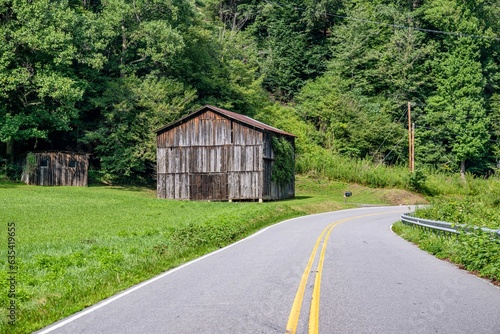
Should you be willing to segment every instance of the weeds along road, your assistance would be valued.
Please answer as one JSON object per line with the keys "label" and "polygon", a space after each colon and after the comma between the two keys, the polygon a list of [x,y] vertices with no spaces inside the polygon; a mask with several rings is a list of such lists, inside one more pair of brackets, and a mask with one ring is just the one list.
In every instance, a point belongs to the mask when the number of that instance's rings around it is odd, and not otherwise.
{"label": "weeds along road", "polygon": [[168,272],[48,327],[38,333],[294,333],[500,333],[500,289],[422,251],[392,233],[390,227],[408,207],[384,207],[347,210],[293,219],[270,227],[238,243]]}

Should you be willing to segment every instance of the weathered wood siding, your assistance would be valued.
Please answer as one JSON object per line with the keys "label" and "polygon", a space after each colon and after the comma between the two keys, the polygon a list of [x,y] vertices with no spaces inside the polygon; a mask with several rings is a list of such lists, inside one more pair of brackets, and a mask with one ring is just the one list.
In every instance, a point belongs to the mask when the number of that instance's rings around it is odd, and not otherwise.
{"label": "weathered wood siding", "polygon": [[262,184],[263,180],[262,175],[263,165],[262,152],[263,148],[262,144],[263,134],[262,132],[233,121],[233,143],[230,151],[229,164],[229,193],[230,199],[240,200],[263,199]]}
{"label": "weathered wood siding", "polygon": [[[270,180],[271,169],[268,164],[272,165],[273,160],[271,142],[271,135],[266,131],[253,128],[234,119],[229,118],[207,109],[192,117],[186,118],[174,126],[159,130],[157,134],[157,194],[158,198],[204,200],[250,200],[287,198],[290,190],[272,184]],[[287,197],[279,197],[285,193]]]}
{"label": "weathered wood siding", "polygon": [[206,111],[198,116],[187,121],[170,130],[158,134],[157,141],[157,194],[161,198],[204,200],[255,199],[262,198],[261,186],[262,178],[262,133],[210,111]]}
{"label": "weathered wood siding", "polygon": [[163,147],[161,148],[172,147],[205,146],[227,145],[231,143],[231,120],[223,117],[213,112],[208,111],[192,119],[185,123],[179,125],[169,131],[159,133],[157,137],[157,147]]}
{"label": "weathered wood siding", "polygon": [[87,154],[83,154],[68,152],[34,152],[36,168],[32,174],[28,175],[23,175],[23,181],[28,184],[47,186],[88,186],[88,163],[89,157]]}

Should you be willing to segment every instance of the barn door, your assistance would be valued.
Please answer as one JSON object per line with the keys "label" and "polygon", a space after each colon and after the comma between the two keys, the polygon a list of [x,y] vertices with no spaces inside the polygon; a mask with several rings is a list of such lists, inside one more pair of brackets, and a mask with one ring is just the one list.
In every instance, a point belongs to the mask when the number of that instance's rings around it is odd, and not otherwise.
{"label": "barn door", "polygon": [[190,200],[227,200],[228,198],[228,179],[227,174],[190,174]]}

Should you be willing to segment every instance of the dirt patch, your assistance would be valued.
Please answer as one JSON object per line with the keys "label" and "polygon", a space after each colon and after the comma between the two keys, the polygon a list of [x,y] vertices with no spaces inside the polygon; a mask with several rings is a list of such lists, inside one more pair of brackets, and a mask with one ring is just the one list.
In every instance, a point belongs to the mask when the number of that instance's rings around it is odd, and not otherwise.
{"label": "dirt patch", "polygon": [[392,205],[411,205],[424,204],[428,204],[428,201],[422,195],[399,189],[391,189],[385,191],[382,197],[385,202]]}

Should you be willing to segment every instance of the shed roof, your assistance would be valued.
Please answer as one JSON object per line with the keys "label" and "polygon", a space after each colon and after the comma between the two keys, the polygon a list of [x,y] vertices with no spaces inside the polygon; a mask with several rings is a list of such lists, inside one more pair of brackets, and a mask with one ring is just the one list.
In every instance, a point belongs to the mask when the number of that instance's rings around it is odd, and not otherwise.
{"label": "shed roof", "polygon": [[296,137],[295,135],[286,132],[263,123],[244,115],[233,112],[220,108],[209,105],[205,105],[199,109],[183,117],[176,121],[156,130],[156,133],[167,131],[179,125],[196,116],[202,112],[208,109],[216,113],[244,124],[257,129],[268,131],[276,133],[287,136]]}

